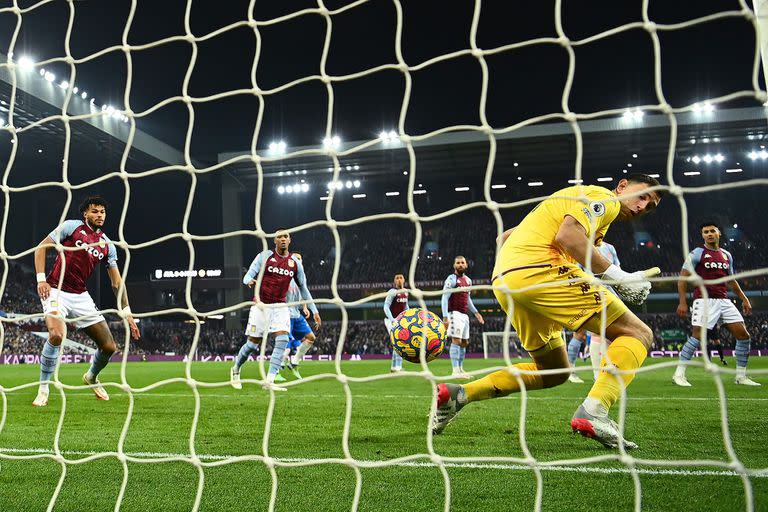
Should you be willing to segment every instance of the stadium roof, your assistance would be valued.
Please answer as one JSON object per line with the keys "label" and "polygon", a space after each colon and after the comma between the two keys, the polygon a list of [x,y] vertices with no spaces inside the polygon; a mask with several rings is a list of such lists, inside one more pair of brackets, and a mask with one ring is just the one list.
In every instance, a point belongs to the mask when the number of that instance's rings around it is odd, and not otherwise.
{"label": "stadium roof", "polygon": [[[13,118],[19,141],[14,167],[24,167],[26,182],[43,181],[61,181],[65,136],[65,127],[62,119],[52,119],[27,129],[31,125],[51,116],[61,115],[67,91],[62,85],[62,78],[46,77],[39,67],[31,70],[16,68],[16,88]],[[76,179],[70,174],[70,181],[80,183],[118,170],[129,134],[130,124],[110,115],[89,97],[81,98],[82,91],[72,95],[67,110],[70,116],[101,114],[97,116],[70,121],[71,137],[69,160],[70,173],[77,170]],[[184,163],[183,153],[140,130],[136,129],[126,168],[127,172],[137,172],[168,165]],[[9,68],[3,65],[0,69],[0,114],[3,126],[7,128],[13,77]],[[6,161],[10,152],[11,136],[0,136],[0,152]],[[7,56],[0,54],[0,62],[7,62]],[[17,186],[22,183],[10,183]]]}
{"label": "stadium roof", "polygon": [[[583,137],[583,175],[588,182],[599,176],[618,175],[624,171],[633,172],[660,173],[664,177],[670,144],[671,129],[668,116],[659,114],[639,116],[631,113],[610,118],[580,121],[578,125]],[[676,115],[678,135],[675,150],[675,173],[690,170],[679,163],[694,155],[723,154],[724,161],[715,163],[722,169],[745,164],[750,150],[760,151],[761,140],[768,137],[765,107],[720,110],[703,109]],[[524,179],[552,176],[575,176],[576,140],[572,126],[566,122],[549,122],[522,127],[495,137],[498,145],[495,159],[494,178],[508,178],[520,176]],[[419,177],[443,177],[447,179],[483,178],[488,164],[490,146],[488,136],[480,131],[470,130],[441,134],[413,144],[416,155],[416,169]],[[336,150],[349,155],[339,157],[342,179],[353,177],[385,181],[410,168],[408,154],[401,141],[378,140],[342,142]],[[295,174],[326,181],[332,176],[328,169],[334,164],[329,156],[320,153],[323,145],[285,148],[289,157],[278,159],[279,155],[266,154],[273,160],[262,164],[265,178],[285,179]],[[248,152],[219,153],[219,163],[234,160],[227,166],[245,185],[256,187],[258,174]]]}

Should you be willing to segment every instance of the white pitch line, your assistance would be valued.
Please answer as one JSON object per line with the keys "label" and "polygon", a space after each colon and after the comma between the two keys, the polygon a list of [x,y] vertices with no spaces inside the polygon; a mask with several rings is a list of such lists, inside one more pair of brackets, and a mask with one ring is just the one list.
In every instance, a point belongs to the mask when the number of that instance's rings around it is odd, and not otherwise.
{"label": "white pitch line", "polygon": [[[637,474],[656,475],[695,476],[724,476],[741,477],[740,473],[731,471],[713,470],[659,469],[635,468]],[[556,466],[538,465],[539,469],[545,471],[583,473],[614,474],[628,474],[632,472],[629,468],[611,468],[595,466]],[[533,471],[531,466],[516,464],[493,463],[445,462],[446,467],[469,469],[494,469],[514,471]],[[392,464],[386,464],[387,460],[361,460],[356,461],[361,466],[375,467],[376,463],[385,463],[381,467],[397,466],[402,467],[438,467],[433,462],[400,462]],[[125,455],[137,458],[189,458],[190,454],[153,452],[125,452]],[[41,448],[0,448],[0,459],[4,454],[46,454],[53,455],[53,451]],[[274,458],[277,463],[310,463],[326,459],[301,458]],[[198,459],[202,460],[219,461],[243,456],[229,455],[197,454]],[[87,457],[105,452],[66,450],[59,452],[63,455],[78,455]],[[756,470],[747,470],[748,476],[754,478],[768,478],[768,468]]]}
{"label": "white pitch line", "polygon": [[[629,396],[628,401],[710,401],[717,400],[716,397],[685,397],[671,396],[635,397]],[[353,393],[353,398],[379,398],[394,399],[407,398],[412,399],[425,398],[430,399],[432,395],[396,394],[385,394],[379,395],[359,394]],[[192,400],[192,396],[189,392],[181,393],[156,393],[148,390],[148,392],[134,393],[134,397],[149,398],[155,397],[160,398],[174,397],[175,398],[187,396]],[[231,393],[227,394],[215,393],[206,393],[203,388],[198,388],[201,398],[207,397],[220,398],[238,398],[255,396],[260,393]],[[526,400],[541,401],[577,401],[580,397],[548,396],[528,396]],[[756,397],[727,397],[727,401],[768,401],[768,398]],[[293,392],[289,389],[289,393],[281,396],[311,397],[316,398],[317,394],[312,394]],[[93,396],[92,392],[73,392],[67,391],[66,396]],[[346,398],[344,394],[323,394],[323,398]],[[520,400],[520,395],[516,395],[497,398],[503,400]],[[5,392],[9,395],[25,393],[29,390],[21,390],[13,392]],[[122,396],[126,393],[113,391],[110,396]],[[263,396],[269,396],[265,391]],[[52,396],[57,396],[52,391]]]}

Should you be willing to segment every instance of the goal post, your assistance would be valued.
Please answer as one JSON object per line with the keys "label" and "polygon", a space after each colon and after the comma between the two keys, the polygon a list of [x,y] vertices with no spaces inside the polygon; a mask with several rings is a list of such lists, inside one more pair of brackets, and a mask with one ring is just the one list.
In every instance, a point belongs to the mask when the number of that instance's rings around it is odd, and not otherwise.
{"label": "goal post", "polygon": [[516,332],[510,331],[505,337],[505,332],[501,331],[489,331],[482,334],[483,354],[483,358],[488,359],[494,354],[501,354],[506,360],[510,357],[523,357],[523,352],[521,348],[520,340]]}

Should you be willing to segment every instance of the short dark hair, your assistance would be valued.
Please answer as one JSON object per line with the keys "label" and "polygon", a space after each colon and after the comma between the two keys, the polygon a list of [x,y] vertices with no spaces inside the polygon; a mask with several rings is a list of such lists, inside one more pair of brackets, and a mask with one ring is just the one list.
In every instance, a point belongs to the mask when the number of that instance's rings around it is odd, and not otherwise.
{"label": "short dark hair", "polygon": [[397,278],[399,276],[404,278],[405,280],[405,277],[403,273],[396,273],[394,276],[394,278]]}
{"label": "short dark hair", "polygon": [[[624,177],[627,181],[637,183],[643,183],[649,185],[649,187],[656,187],[660,186],[660,182],[655,178],[649,175],[642,173],[631,173]],[[660,198],[665,194],[665,190],[660,189],[655,191]]]}
{"label": "short dark hair", "polygon": [[722,230],[717,222],[711,220],[707,220],[703,222],[702,222],[699,227],[699,231],[703,230],[705,227],[712,226],[717,227],[718,231],[722,233]]}
{"label": "short dark hair", "polygon": [[102,197],[98,195],[93,195],[85,198],[81,203],[79,207],[80,214],[84,214],[88,210],[91,205],[102,206],[106,209],[107,208],[107,204],[106,200]]}
{"label": "short dark hair", "polygon": [[454,259],[454,263],[457,259],[465,259],[466,262],[466,258],[462,255],[456,255]]}

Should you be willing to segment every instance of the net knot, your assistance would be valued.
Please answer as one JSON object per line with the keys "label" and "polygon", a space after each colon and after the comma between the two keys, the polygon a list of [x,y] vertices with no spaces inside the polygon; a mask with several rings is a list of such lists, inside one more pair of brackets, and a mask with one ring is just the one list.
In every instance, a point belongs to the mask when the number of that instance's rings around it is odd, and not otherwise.
{"label": "net knot", "polygon": [[674,196],[681,197],[683,194],[683,188],[678,185],[670,185],[668,189],[669,194]]}
{"label": "net knot", "polygon": [[649,32],[654,34],[657,30],[657,25],[654,21],[649,21],[644,23],[644,29]]}

